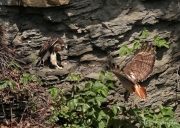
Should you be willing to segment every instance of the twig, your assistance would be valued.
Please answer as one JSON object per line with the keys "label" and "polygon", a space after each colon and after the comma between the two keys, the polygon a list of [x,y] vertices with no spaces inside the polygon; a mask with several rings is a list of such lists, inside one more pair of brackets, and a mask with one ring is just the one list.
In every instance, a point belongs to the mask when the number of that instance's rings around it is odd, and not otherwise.
{"label": "twig", "polygon": [[179,74],[178,74],[180,70],[180,66],[178,64],[178,69],[176,70],[177,72],[177,80],[176,93],[176,102],[178,100],[178,96],[177,92],[178,92],[180,88],[179,84],[180,86],[179,81]]}
{"label": "twig", "polygon": [[[11,128],[12,128],[12,123],[13,125],[12,121],[13,122],[12,109],[12,103],[10,103],[10,113],[11,121],[10,125],[11,123]],[[14,102],[14,101],[13,100],[13,102]]]}
{"label": "twig", "polygon": [[24,114],[25,116],[25,111],[26,111],[28,106],[26,101],[26,106],[23,112],[20,120],[19,123],[21,123],[23,119]]}
{"label": "twig", "polygon": [[4,116],[5,119],[6,117],[6,113],[5,112],[3,102],[2,104],[1,107],[2,105],[2,109]]}

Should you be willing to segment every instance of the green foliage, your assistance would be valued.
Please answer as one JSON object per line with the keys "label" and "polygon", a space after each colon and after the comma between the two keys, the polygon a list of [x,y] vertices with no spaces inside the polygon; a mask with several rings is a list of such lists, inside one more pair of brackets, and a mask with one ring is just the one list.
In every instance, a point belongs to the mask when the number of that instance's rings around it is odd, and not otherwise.
{"label": "green foliage", "polygon": [[80,74],[70,74],[69,76],[68,74],[68,79],[72,81],[75,81],[80,82],[81,78]]}
{"label": "green foliage", "polygon": [[[45,122],[52,125],[56,124],[60,121],[59,125],[66,128],[105,128],[110,127],[117,128],[121,127],[142,128],[158,127],[156,128],[179,128],[180,124],[174,119],[174,113],[172,107],[163,107],[161,104],[159,107],[159,112],[155,112],[154,110],[146,108],[140,109],[136,106],[132,108],[127,109],[124,105],[118,105],[116,100],[111,103],[110,102],[111,106],[107,106],[106,100],[109,94],[109,90],[114,87],[113,79],[112,77],[112,73],[107,71],[101,71],[97,80],[93,80],[85,81],[84,86],[80,86],[81,77],[80,74],[71,74],[67,77],[69,81],[73,81],[73,86],[71,91],[71,95],[65,96],[63,92],[58,88],[53,86],[48,88],[48,90],[52,98],[53,98],[51,107],[50,107],[54,114]],[[32,75],[28,73],[25,73],[20,76],[20,82],[23,87],[33,82],[37,82],[40,84],[42,84],[41,80],[35,75]],[[126,54],[130,54],[140,47],[143,42],[138,38],[136,37],[134,45],[132,49],[129,48],[125,45],[122,46],[120,50],[120,57]],[[17,83],[11,79],[4,78],[0,83],[0,89],[4,89],[8,86],[12,89],[14,89]],[[156,35],[154,38],[154,41],[157,46],[160,47],[164,46],[168,48],[169,47],[165,40],[160,38]],[[16,69],[15,72],[19,72],[20,66],[14,62],[9,63],[9,67],[13,67]],[[145,28],[141,33],[139,37],[145,37],[145,38],[149,37],[149,34]],[[36,111],[37,108],[35,103],[29,101],[29,106],[31,107],[32,111]],[[121,115],[124,118],[120,118]]]}
{"label": "green foliage", "polygon": [[172,107],[164,107],[161,105],[159,105],[159,109],[160,111],[156,113],[151,109],[148,109],[144,108],[140,111],[137,111],[139,116],[141,120],[142,125],[144,125],[144,127],[152,127],[152,126],[160,128],[162,127],[167,128],[179,128],[180,126],[180,125],[174,118],[174,113],[172,109]]}
{"label": "green foliage", "polygon": [[123,56],[127,54],[131,54],[132,53],[132,49],[130,47],[129,49],[127,45],[123,45],[123,47],[122,45],[119,51],[119,56]]}
{"label": "green foliage", "polygon": [[[65,97],[62,91],[58,88],[54,87],[49,87],[49,91],[52,97],[54,97],[53,104],[51,110],[55,113],[51,117],[46,123],[52,124],[56,124],[57,122],[61,122],[60,126],[67,128],[92,128],[94,127],[99,128],[114,127],[112,128],[126,127],[139,128],[135,125],[138,123],[140,128],[159,127],[163,127],[167,128],[171,127],[175,128],[180,126],[174,118],[174,113],[171,107],[165,107],[159,106],[160,111],[157,113],[151,109],[144,108],[140,109],[137,107],[128,109],[124,106],[118,106],[116,101],[113,102],[111,107],[109,107],[105,104],[110,88],[114,88],[113,79],[110,72],[105,72],[101,71],[98,80],[92,80],[86,81],[82,88],[79,87],[80,75],[70,74],[74,77],[67,77],[72,80],[76,80],[72,88],[70,97]],[[119,118],[119,115],[121,115],[125,118]]]}
{"label": "green foliage", "polygon": [[15,67],[13,68],[18,69],[22,67],[17,63],[15,61],[11,61],[8,65],[8,67]]}
{"label": "green foliage", "polygon": [[[35,82],[39,82],[37,83],[42,84],[42,82],[40,78],[38,76],[26,73],[24,73],[23,75],[22,73],[21,79],[20,77],[21,82],[24,86],[28,84],[28,83]],[[0,83],[0,89],[3,89],[7,87],[8,85],[11,89],[15,89],[14,88],[17,83],[11,78],[5,78],[1,80]],[[14,61],[11,61],[8,65],[9,69],[10,67],[12,71],[12,74],[16,74],[18,78],[15,79],[18,79],[20,74],[18,74],[22,71],[20,71],[21,67],[19,64]]]}
{"label": "green foliage", "polygon": [[[140,33],[139,37],[134,39],[134,43],[133,48],[130,48],[126,45],[122,45],[120,48],[119,52],[119,56],[123,56],[127,54],[129,55],[130,54],[136,51],[136,49],[137,49],[145,42],[141,41],[141,38],[148,38],[150,35],[146,29],[145,27],[144,30]],[[160,38],[159,35],[155,35],[154,38],[154,42],[157,47],[161,47],[165,46],[163,47],[169,48],[169,44],[167,43],[165,39]]]}
{"label": "green foliage", "polygon": [[159,40],[159,35],[155,35],[154,37],[154,41],[156,45],[156,46],[160,47],[165,46],[163,47],[169,48],[169,46],[166,41],[167,40],[160,38]]}
{"label": "green foliage", "polygon": [[[80,89],[79,85],[74,85],[72,89],[72,93],[70,98],[57,98],[63,100],[61,103],[60,109],[55,108],[57,107],[52,107],[52,110],[54,110],[54,115],[51,117],[50,122],[52,123],[56,121],[58,121],[58,117],[63,118],[67,121],[62,125],[65,127],[79,127],[88,128],[93,126],[96,127],[103,128],[107,126],[111,117],[117,114],[117,111],[114,105],[113,110],[108,108],[104,109],[101,108],[103,102],[104,103],[105,102],[109,92],[109,87],[112,88],[113,86],[112,81],[113,79],[110,72],[105,72],[101,71],[100,75],[98,80],[94,81],[86,81],[84,87]],[[59,89],[57,88],[52,88],[49,90],[51,95],[55,97],[55,95],[53,94],[60,95],[57,93],[53,93],[56,92],[61,92],[57,90]],[[77,81],[77,84],[80,80],[78,75],[71,74],[68,78],[72,79]],[[104,84],[108,83],[107,84],[107,85]]]}
{"label": "green foliage", "polygon": [[6,78],[1,81],[0,82],[0,89],[4,89],[5,88],[9,85],[11,89],[14,89],[15,83],[13,80],[10,80]]}
{"label": "green foliage", "polygon": [[[22,84],[25,86],[29,83],[34,82],[39,82],[37,83],[42,84],[42,82],[40,78],[35,75],[30,74],[26,73],[24,73],[20,79]],[[4,79],[0,81],[0,89],[3,89],[7,87],[8,86],[12,89],[14,89],[14,87],[16,84],[14,80],[12,79],[4,78]]]}
{"label": "green foliage", "polygon": [[34,63],[35,65],[37,58],[31,58],[33,64]]}
{"label": "green foliage", "polygon": [[35,82],[39,82],[37,83],[42,84],[42,82],[40,78],[35,75],[30,74],[28,73],[24,73],[23,75],[22,73],[21,81],[25,87],[28,83]]}
{"label": "green foliage", "polygon": [[122,122],[121,125],[125,127],[133,127],[137,128],[137,126],[133,126],[134,124],[138,124],[140,125],[139,128],[149,128],[153,127],[162,128],[176,128],[180,127],[180,125],[174,118],[174,113],[172,109],[172,107],[162,107],[162,105],[159,105],[159,112],[155,112],[154,110],[145,108],[141,109],[140,109],[136,106],[133,108],[127,109],[123,106],[122,106],[119,107],[121,111],[119,112],[128,119],[126,121],[126,119],[122,121],[122,119],[121,122]]}
{"label": "green foliage", "polygon": [[142,42],[141,43],[140,39],[136,38],[138,39],[134,39],[134,43],[135,42],[133,46],[134,51],[135,50],[139,48],[141,46]]}
{"label": "green foliage", "polygon": [[145,37],[146,38],[150,36],[146,28],[144,28],[140,35],[140,37]]}

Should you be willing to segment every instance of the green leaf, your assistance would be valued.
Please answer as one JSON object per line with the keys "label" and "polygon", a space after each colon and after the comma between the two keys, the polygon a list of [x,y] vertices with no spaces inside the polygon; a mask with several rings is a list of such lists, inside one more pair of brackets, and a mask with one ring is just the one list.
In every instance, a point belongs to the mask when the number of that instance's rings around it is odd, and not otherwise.
{"label": "green leaf", "polygon": [[69,100],[71,101],[67,102],[67,105],[70,111],[74,110],[75,106],[75,104],[73,100]]}
{"label": "green leaf", "polygon": [[85,112],[87,111],[90,106],[87,104],[83,104],[82,107],[82,111]]}
{"label": "green leaf", "polygon": [[90,99],[86,101],[89,103],[93,103],[91,104],[95,105],[95,99]]}
{"label": "green leaf", "polygon": [[145,37],[145,38],[149,37],[149,34],[147,30],[146,29],[145,27],[144,30],[141,32],[140,37]]}
{"label": "green leaf", "polygon": [[24,86],[26,86],[28,82],[28,79],[24,77],[21,78],[21,82],[22,82]]}
{"label": "green leaf", "polygon": [[21,68],[21,67],[17,62],[13,61],[12,61],[8,64],[8,68],[9,67]]}
{"label": "green leaf", "polygon": [[24,72],[23,77],[27,78],[31,76],[30,75],[29,73],[25,73]]}
{"label": "green leaf", "polygon": [[109,96],[108,95],[108,91],[106,90],[101,90],[101,94],[105,97]]}
{"label": "green leaf", "polygon": [[163,109],[161,111],[164,116],[174,117],[174,111],[173,113],[172,108],[169,109],[167,108]]}
{"label": "green leaf", "polygon": [[128,46],[127,45],[123,45],[123,47],[122,45],[119,51],[119,56],[123,56],[127,54],[131,54],[132,53],[132,49],[128,48]]}
{"label": "green leaf", "polygon": [[81,77],[78,73],[77,78],[77,82],[80,82],[81,81]]}
{"label": "green leaf", "polygon": [[26,78],[31,82],[39,82],[37,83],[42,84],[42,82],[40,78],[36,75],[33,74],[33,75],[27,73],[22,75],[24,76],[22,77]]}
{"label": "green leaf", "polygon": [[159,39],[159,35],[155,35],[154,37],[154,41],[156,45],[156,46],[160,47],[165,46],[163,47],[169,48],[169,45],[165,39]]}
{"label": "green leaf", "polygon": [[104,71],[100,71],[99,78],[100,82],[101,80],[102,82],[105,75],[105,72]]}
{"label": "green leaf", "polygon": [[21,67],[18,63],[13,61],[15,66],[19,68],[21,68]]}
{"label": "green leaf", "polygon": [[141,45],[140,39],[136,39],[134,40],[135,42],[133,46],[133,50],[134,50],[138,49]]}
{"label": "green leaf", "polygon": [[13,65],[13,63],[11,61],[8,65],[8,67],[14,66]]}
{"label": "green leaf", "polygon": [[113,104],[112,109],[112,110],[115,116],[117,113],[117,109]]}
{"label": "green leaf", "polygon": [[153,115],[154,120],[155,119],[159,119],[163,117],[163,114],[159,113],[160,114]]}
{"label": "green leaf", "polygon": [[98,128],[105,128],[106,127],[106,123],[103,121],[102,121],[98,123]]}
{"label": "green leaf", "polygon": [[97,105],[100,107],[101,106],[101,102],[98,100],[96,100]]}
{"label": "green leaf", "polygon": [[72,81],[74,81],[78,82],[82,79],[81,78],[80,74],[69,74],[67,78]]}
{"label": "green leaf", "polygon": [[92,91],[88,91],[84,93],[86,94],[84,95],[91,96],[96,96],[96,93]]}
{"label": "green leaf", "polygon": [[15,83],[14,81],[9,81],[9,83],[8,83],[11,89],[14,89]]}
{"label": "green leaf", "polygon": [[88,116],[94,116],[95,111],[93,107],[90,107],[87,113]]}
{"label": "green leaf", "polygon": [[94,92],[98,92],[98,90],[103,88],[104,86],[105,88],[105,85],[98,81],[96,81],[92,87],[92,91]]}
{"label": "green leaf", "polygon": [[162,47],[163,46],[167,48],[169,48],[169,44],[167,44],[166,40],[162,39],[161,40],[160,38],[159,43],[161,46]]}
{"label": "green leaf", "polygon": [[85,85],[84,89],[85,91],[90,90],[92,82],[91,84],[91,82],[87,82]]}
{"label": "green leaf", "polygon": [[124,106],[119,106],[121,112],[126,112],[126,107]]}
{"label": "green leaf", "polygon": [[19,70],[15,69],[13,69],[13,72],[18,73],[19,73]]}
{"label": "green leaf", "polygon": [[159,35],[155,35],[154,37],[154,41],[158,41],[159,39]]}
{"label": "green leaf", "polygon": [[113,77],[107,73],[106,72],[105,76],[107,80],[111,80],[112,82],[113,78]]}
{"label": "green leaf", "polygon": [[40,84],[42,84],[42,80],[39,78],[37,76],[35,81],[39,83]]}
{"label": "green leaf", "polygon": [[52,97],[56,97],[58,95],[59,89],[54,87],[49,89],[48,89],[50,93],[50,94]]}
{"label": "green leaf", "polygon": [[36,103],[32,103],[28,104],[30,105],[32,110],[35,111],[37,110],[37,108],[35,104]]}
{"label": "green leaf", "polygon": [[78,104],[83,103],[83,104],[87,102],[86,101],[84,97],[76,96],[75,94],[74,100],[75,98],[78,102]]}
{"label": "green leaf", "polygon": [[164,108],[163,107],[162,105],[159,105],[159,108],[160,110]]}
{"label": "green leaf", "polygon": [[68,80],[71,80],[72,78],[72,74],[70,74],[67,76]]}
{"label": "green leaf", "polygon": [[98,114],[98,116],[97,120],[100,121],[105,117],[106,117],[106,115],[103,110],[100,110]]}
{"label": "green leaf", "polygon": [[96,101],[104,102],[106,99],[104,97],[98,96],[94,98],[96,99]]}
{"label": "green leaf", "polygon": [[109,84],[108,82],[108,87],[113,88],[114,88],[114,85],[111,81]]}
{"label": "green leaf", "polygon": [[2,89],[6,88],[10,80],[8,79],[2,79],[4,80],[0,81],[0,89]]}

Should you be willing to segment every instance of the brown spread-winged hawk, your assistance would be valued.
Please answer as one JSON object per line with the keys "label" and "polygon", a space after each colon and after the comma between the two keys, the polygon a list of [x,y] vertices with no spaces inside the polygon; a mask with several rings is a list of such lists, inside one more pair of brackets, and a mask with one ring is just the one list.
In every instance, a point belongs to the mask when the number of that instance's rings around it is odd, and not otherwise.
{"label": "brown spread-winged hawk", "polygon": [[36,64],[36,66],[40,66],[42,64],[44,67],[44,62],[50,55],[50,60],[51,64],[55,66],[57,70],[58,69],[62,69],[62,67],[58,66],[57,55],[56,57],[57,53],[58,52],[64,49],[65,48],[67,48],[67,44],[63,41],[63,39],[56,37],[51,37],[41,48],[38,54],[38,55],[40,58]]}
{"label": "brown spread-winged hawk", "polygon": [[117,65],[113,64],[114,63],[109,63],[109,67],[106,67],[112,72],[116,75],[116,76],[121,82],[123,86],[126,90],[124,97],[127,102],[130,93],[135,92],[135,94],[139,96],[141,99],[145,99],[147,94],[146,95],[146,91],[145,87],[141,86],[138,82],[142,82],[143,81],[152,73],[155,61],[155,57],[156,53],[155,51],[155,47],[152,47],[152,43],[151,45],[145,44],[146,45],[142,45],[140,49],[136,51],[134,56],[128,64],[122,69]]}

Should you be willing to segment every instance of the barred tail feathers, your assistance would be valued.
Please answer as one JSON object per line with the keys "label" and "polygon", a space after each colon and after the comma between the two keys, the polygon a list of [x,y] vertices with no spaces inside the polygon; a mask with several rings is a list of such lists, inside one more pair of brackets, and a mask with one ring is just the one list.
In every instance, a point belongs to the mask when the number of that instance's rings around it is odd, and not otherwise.
{"label": "barred tail feathers", "polygon": [[134,85],[136,86],[133,87],[133,90],[137,96],[138,95],[141,99],[145,99],[147,97],[146,88],[142,86],[141,87],[138,83]]}

